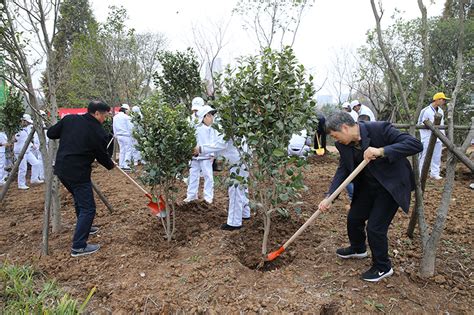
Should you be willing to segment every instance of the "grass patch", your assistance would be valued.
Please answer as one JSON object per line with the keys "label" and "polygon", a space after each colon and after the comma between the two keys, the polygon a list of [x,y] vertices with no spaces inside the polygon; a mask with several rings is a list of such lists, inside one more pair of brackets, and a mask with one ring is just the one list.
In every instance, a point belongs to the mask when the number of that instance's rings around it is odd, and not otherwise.
{"label": "grass patch", "polygon": [[39,273],[35,272],[31,266],[19,266],[6,263],[0,265],[0,314],[78,314],[83,312],[86,306],[96,289],[95,287],[90,291],[88,296],[81,305],[58,287],[55,281],[46,279]]}

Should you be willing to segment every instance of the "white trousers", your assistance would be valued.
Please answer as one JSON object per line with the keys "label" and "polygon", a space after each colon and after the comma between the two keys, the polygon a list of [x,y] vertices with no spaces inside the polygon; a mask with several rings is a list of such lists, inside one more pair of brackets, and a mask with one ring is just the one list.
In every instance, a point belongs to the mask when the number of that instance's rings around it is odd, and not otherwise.
{"label": "white trousers", "polygon": [[31,180],[43,180],[44,178],[44,171],[43,160],[42,155],[39,149],[37,150],[32,151],[32,152],[37,159],[39,163],[36,165],[32,165],[31,172]]}
{"label": "white trousers", "polygon": [[119,167],[122,168],[127,168],[129,167],[129,163],[131,159],[131,137],[127,136],[116,136],[116,137],[118,141],[120,153],[119,151]]}
{"label": "white trousers", "polygon": [[296,147],[288,146],[288,155],[290,156],[295,155],[301,157],[306,157],[309,151],[310,151],[310,147],[306,145],[304,145],[302,149],[301,147]]}
{"label": "white trousers", "polygon": [[209,202],[212,202],[214,193],[214,182],[212,164],[212,159],[191,159],[191,167],[189,171],[187,194],[188,200],[198,199],[198,194],[199,182],[201,171],[204,178],[204,199]]}
{"label": "white trousers", "polygon": [[6,156],[5,152],[0,152],[0,182],[3,182],[7,174],[6,170],[5,172],[6,160]]}
{"label": "white trousers", "polygon": [[[227,224],[234,227],[238,227],[242,226],[242,218],[250,218],[250,213],[249,200],[244,185],[239,185],[236,187],[233,185],[228,188],[229,205],[228,208],[228,213]],[[244,177],[248,177],[248,172],[241,168],[238,175]],[[233,167],[230,169],[230,173],[236,173],[239,167]]]}
{"label": "white trousers", "polygon": [[[38,165],[39,162],[32,152],[28,151],[29,152],[26,152],[23,158],[20,163],[18,171],[18,187],[26,186],[26,184],[27,163],[28,163],[33,166],[31,167]],[[15,153],[15,156],[18,160],[19,153]],[[32,179],[34,179],[33,176],[33,172],[32,175]]]}
{"label": "white trousers", "polygon": [[136,139],[132,137],[131,140],[131,157],[133,160],[135,165],[137,165],[140,160],[141,162],[141,154],[139,150],[135,148],[138,143]]}
{"label": "white trousers", "polygon": [[[439,176],[440,171],[441,159],[442,145],[441,141],[437,141],[434,148],[433,153],[433,154],[430,165],[430,176]],[[429,143],[429,137],[422,139],[423,146],[423,150],[422,153],[419,158],[419,161],[420,173],[423,166],[423,164],[427,151]]]}

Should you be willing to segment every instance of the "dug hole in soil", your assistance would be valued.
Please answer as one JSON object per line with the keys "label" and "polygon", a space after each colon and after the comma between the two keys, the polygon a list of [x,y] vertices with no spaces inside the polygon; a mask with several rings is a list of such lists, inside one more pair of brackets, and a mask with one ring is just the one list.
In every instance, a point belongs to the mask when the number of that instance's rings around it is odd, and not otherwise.
{"label": "dug hole in soil", "polygon": [[[61,192],[63,232],[50,235],[50,256],[40,257],[44,195],[44,186],[33,186],[27,191],[21,191],[12,185],[0,214],[0,258],[2,262],[32,265],[48,277],[56,279],[61,287],[82,303],[93,286],[98,288],[87,308],[88,312],[99,314],[118,313],[211,313],[248,312],[252,313],[305,312],[329,314],[355,312],[389,312],[472,313],[473,303],[472,253],[473,193],[468,187],[473,178],[463,166],[458,169],[447,223],[437,255],[437,274],[430,279],[421,279],[418,275],[421,252],[418,233],[412,241],[404,235],[410,217],[398,211],[389,231],[389,248],[395,272],[393,276],[376,283],[368,283],[359,279],[359,275],[370,267],[370,259],[344,261],[335,257],[335,249],[347,245],[345,206],[349,203],[345,191],[335,202],[331,211],[323,214],[277,259],[256,270],[256,265],[262,261],[261,242],[263,235],[263,221],[253,213],[251,220],[244,221],[242,229],[232,232],[219,230],[220,225],[226,222],[228,201],[225,187],[216,186],[214,202],[211,206],[201,201],[178,205],[176,212],[176,236],[170,243],[166,241],[160,220],[150,214],[146,206],[147,199],[116,170],[108,171],[97,165],[93,172],[93,179],[109,200],[115,210],[111,215],[98,198],[95,224],[101,228],[98,234],[90,237],[89,242],[101,244],[101,249],[95,254],[78,258],[70,257],[71,240],[75,221],[72,197],[63,187]],[[309,189],[303,193],[301,214],[286,218],[273,214],[268,250],[275,251],[313,214],[327,189],[338,165],[338,155],[329,153],[322,157],[312,157],[305,173],[305,182]],[[445,181],[428,180],[425,207],[430,225],[434,220]],[[186,184],[180,183],[178,201],[185,198]]]}

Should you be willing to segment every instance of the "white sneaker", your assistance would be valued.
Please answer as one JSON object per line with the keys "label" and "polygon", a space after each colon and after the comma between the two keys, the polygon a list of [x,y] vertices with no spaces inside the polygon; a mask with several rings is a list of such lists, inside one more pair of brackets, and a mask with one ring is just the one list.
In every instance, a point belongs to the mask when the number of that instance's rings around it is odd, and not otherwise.
{"label": "white sneaker", "polygon": [[430,178],[437,180],[440,180],[444,178],[438,175],[430,175]]}
{"label": "white sneaker", "polygon": [[44,180],[41,180],[37,179],[39,180],[33,180],[29,182],[32,184],[43,184],[44,182]]}
{"label": "white sneaker", "polygon": [[18,189],[23,190],[28,190],[29,188],[29,187],[25,185],[23,186],[18,186]]}
{"label": "white sneaker", "polygon": [[213,200],[212,199],[204,198],[205,202],[209,204],[212,204]]}
{"label": "white sneaker", "polygon": [[4,186],[6,183],[6,181],[0,181],[0,186]]}

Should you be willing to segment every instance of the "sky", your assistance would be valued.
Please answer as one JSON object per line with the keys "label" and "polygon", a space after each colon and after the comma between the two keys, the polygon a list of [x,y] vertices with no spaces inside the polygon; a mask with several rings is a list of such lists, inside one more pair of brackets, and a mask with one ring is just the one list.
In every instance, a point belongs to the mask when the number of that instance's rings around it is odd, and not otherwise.
{"label": "sky", "polygon": [[[175,0],[171,1],[159,0],[90,0],[95,17],[100,22],[105,22],[110,5],[122,6],[128,11],[129,19],[126,24],[138,32],[160,32],[165,34],[169,41],[169,50],[181,50],[192,46],[193,39],[192,32],[192,25],[205,28],[217,23],[229,23],[228,29],[226,33],[226,44],[220,56],[224,64],[235,63],[235,59],[242,55],[255,54],[258,50],[257,42],[252,38],[251,33],[244,31],[242,27],[243,21],[238,15],[232,15],[232,11],[238,0]],[[293,47],[298,59],[315,77],[315,84],[317,88],[322,87],[318,94],[332,94],[330,82],[323,83],[327,78],[331,79],[331,71],[334,67],[335,54],[342,50],[351,51],[364,44],[366,31],[375,27],[375,21],[369,0],[315,0],[314,4],[306,13],[303,18]],[[401,17],[408,19],[416,18],[421,16],[416,0],[381,0],[384,11],[381,27],[385,27],[391,23],[391,16],[398,10]],[[424,0],[429,16],[440,15],[442,11],[444,0]]]}

